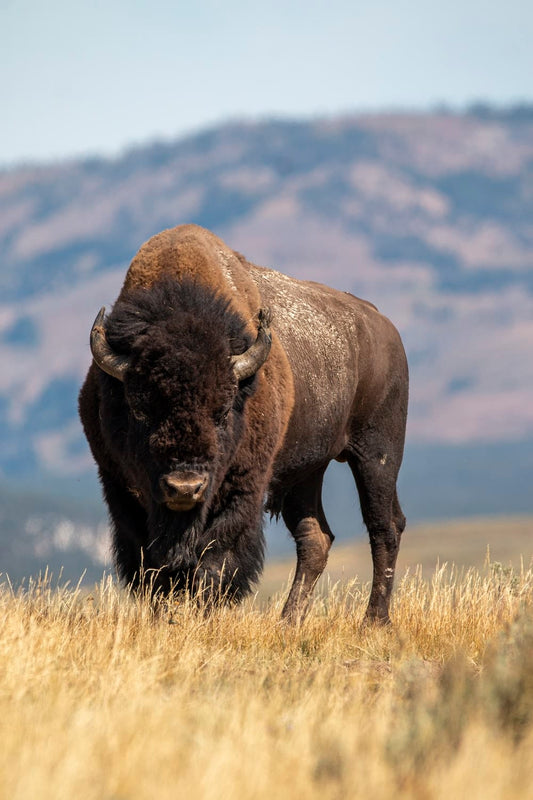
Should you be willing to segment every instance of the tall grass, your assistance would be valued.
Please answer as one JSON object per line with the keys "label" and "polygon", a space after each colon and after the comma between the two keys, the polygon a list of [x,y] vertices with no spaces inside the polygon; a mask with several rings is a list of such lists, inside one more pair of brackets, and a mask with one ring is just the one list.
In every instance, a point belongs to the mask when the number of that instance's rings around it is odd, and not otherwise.
{"label": "tall grass", "polygon": [[56,587],[46,578],[15,593],[6,581],[0,590],[0,795],[7,798],[88,798],[118,800],[129,798],[366,798],[533,798],[533,572],[513,572],[493,563],[482,573],[442,567],[427,582],[418,574],[404,576],[396,589],[390,630],[361,625],[369,588],[350,584],[332,586],[318,598],[307,620],[298,630],[280,624],[281,597],[263,609],[255,602],[202,614],[187,600],[153,608],[146,600],[128,597],[108,578],[90,594],[74,588]]}

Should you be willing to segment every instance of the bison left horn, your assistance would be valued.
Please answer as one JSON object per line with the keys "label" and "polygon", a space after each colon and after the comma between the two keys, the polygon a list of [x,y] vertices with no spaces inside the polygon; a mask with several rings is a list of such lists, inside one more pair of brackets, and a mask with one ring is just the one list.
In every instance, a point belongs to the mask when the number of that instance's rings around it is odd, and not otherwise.
{"label": "bison left horn", "polygon": [[90,345],[92,354],[95,362],[104,372],[121,381],[124,381],[125,373],[129,365],[129,357],[115,353],[107,341],[104,322],[105,312],[105,307],[102,307],[95,320],[92,327],[90,337]]}
{"label": "bison left horn", "polygon": [[271,314],[270,309],[260,309],[259,314],[259,326],[256,340],[243,354],[232,356],[231,361],[235,377],[238,381],[242,381],[254,375],[265,362],[269,354],[272,342],[272,338],[270,330]]}

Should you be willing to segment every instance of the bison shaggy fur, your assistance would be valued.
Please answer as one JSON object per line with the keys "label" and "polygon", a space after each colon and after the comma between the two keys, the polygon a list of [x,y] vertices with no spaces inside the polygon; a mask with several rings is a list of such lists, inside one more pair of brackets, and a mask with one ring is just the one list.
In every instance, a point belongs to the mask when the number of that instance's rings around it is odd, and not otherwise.
{"label": "bison shaggy fur", "polygon": [[394,326],[370,303],[313,282],[300,281],[250,263],[210,232],[191,224],[162,232],[148,241],[133,259],[120,294],[108,318],[101,312],[90,334],[94,359],[80,394],[80,416],[97,465],[112,523],[114,560],[119,577],[132,588],[139,587],[143,574],[152,573],[155,591],[188,590],[208,599],[241,599],[256,582],[262,569],[264,548],[262,525],[264,510],[281,514],[296,542],[297,570],[283,613],[288,620],[300,620],[305,613],[314,586],[324,568],[333,536],[322,509],[321,492],[324,472],[331,459],[347,462],[354,476],[370,540],[374,569],[367,618],[387,622],[397,553],[405,521],[396,494],[396,481],[402,458],[407,408],[408,375],[404,350]]}

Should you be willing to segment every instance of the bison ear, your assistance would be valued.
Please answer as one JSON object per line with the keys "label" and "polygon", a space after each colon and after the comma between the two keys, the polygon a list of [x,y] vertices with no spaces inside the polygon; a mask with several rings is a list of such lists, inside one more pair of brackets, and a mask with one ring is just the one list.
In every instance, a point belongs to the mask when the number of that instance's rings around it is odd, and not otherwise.
{"label": "bison ear", "polygon": [[258,331],[256,341],[243,354],[232,356],[231,362],[236,380],[240,382],[254,375],[265,362],[269,354],[272,342],[272,338],[270,329],[271,315],[270,308],[260,309],[258,317],[259,321]]}
{"label": "bison ear", "polygon": [[90,337],[90,345],[92,354],[95,362],[104,372],[121,381],[124,381],[125,372],[128,368],[130,361],[128,357],[114,352],[108,342],[106,337],[104,317],[105,319],[105,307],[102,307],[95,320],[92,327]]}

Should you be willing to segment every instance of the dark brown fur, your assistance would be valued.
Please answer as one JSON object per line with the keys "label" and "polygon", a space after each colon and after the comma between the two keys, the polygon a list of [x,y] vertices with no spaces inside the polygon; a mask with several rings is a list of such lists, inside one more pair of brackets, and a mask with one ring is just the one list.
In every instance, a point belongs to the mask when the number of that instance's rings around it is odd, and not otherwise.
{"label": "dark brown fur", "polygon": [[[165,231],[149,240],[134,258],[107,327],[110,344],[133,359],[123,384],[104,373],[93,362],[80,395],[80,415],[96,461],[114,525],[115,562],[121,579],[136,585],[143,558],[145,566],[158,569],[158,586],[197,586],[201,578],[237,599],[245,594],[261,571],[263,546],[261,521],[265,496],[271,513],[281,513],[297,544],[297,570],[283,616],[297,621],[305,612],[313,588],[325,566],[332,536],[321,505],[322,477],[330,460],[347,461],[355,477],[372,550],[374,577],[367,617],[387,621],[397,552],[405,521],[396,495],[396,480],[402,458],[407,408],[408,375],[404,351],[395,327],[369,303],[313,282],[298,281],[247,262],[213,234],[196,226],[188,225]],[[176,513],[163,508],[155,490],[157,476],[176,463],[188,468],[199,463],[210,470],[210,495],[200,511]],[[256,376],[237,388],[229,371],[230,355],[244,351],[256,337],[259,308],[272,310],[272,349]],[[132,418],[142,410],[151,419],[144,428]],[[224,424],[217,421],[222,410],[226,415]]]}

